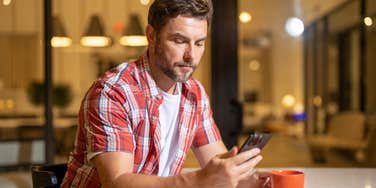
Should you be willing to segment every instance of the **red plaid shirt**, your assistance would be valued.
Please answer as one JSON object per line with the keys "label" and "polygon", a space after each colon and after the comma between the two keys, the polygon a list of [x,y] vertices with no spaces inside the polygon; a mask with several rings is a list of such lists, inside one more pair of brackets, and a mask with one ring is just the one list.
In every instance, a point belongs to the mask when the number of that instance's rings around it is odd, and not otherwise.
{"label": "red plaid shirt", "polygon": [[[88,160],[87,155],[90,152],[128,152],[134,154],[134,163],[133,172],[144,174],[157,174],[160,154],[160,140],[159,107],[162,102],[163,98],[155,82],[151,77],[147,54],[135,62],[124,63],[109,71],[94,83],[87,93],[81,105],[79,116],[79,125],[74,148],[68,163],[68,169],[61,187],[88,187],[93,188],[102,186],[96,169]],[[178,117],[179,133],[178,150],[175,157],[175,162],[171,168],[170,175],[179,174],[185,161],[187,151],[191,147],[199,147],[203,145],[216,142],[221,139],[218,129],[213,119],[208,97],[198,80],[191,79],[182,84],[182,94]]]}

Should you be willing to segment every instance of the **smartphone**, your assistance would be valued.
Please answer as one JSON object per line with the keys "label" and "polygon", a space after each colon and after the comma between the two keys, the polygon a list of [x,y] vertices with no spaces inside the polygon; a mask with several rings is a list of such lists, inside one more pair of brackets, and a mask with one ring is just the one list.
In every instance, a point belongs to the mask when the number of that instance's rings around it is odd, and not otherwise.
{"label": "smartphone", "polygon": [[254,132],[250,134],[246,140],[242,145],[240,148],[239,153],[242,152],[255,148],[257,148],[262,149],[271,138],[272,136],[272,134],[268,132]]}

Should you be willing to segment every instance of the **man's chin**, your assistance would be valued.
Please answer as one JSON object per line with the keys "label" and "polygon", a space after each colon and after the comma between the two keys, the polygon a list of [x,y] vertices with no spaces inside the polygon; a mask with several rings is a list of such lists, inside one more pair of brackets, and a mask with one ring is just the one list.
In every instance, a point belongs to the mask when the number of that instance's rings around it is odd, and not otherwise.
{"label": "man's chin", "polygon": [[177,77],[173,80],[177,82],[182,82],[183,83],[187,81],[191,78],[191,75],[187,76],[185,76]]}
{"label": "man's chin", "polygon": [[183,83],[187,82],[190,78],[178,78],[174,80],[176,81],[174,82],[178,82]]}

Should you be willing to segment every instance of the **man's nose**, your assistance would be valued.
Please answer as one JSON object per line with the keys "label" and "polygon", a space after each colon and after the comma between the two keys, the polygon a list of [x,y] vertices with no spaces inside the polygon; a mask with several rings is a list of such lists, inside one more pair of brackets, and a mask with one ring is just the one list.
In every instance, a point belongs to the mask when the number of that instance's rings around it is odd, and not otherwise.
{"label": "man's nose", "polygon": [[193,60],[195,55],[194,51],[194,47],[192,45],[188,45],[186,49],[185,50],[183,57],[184,61],[189,62]]}

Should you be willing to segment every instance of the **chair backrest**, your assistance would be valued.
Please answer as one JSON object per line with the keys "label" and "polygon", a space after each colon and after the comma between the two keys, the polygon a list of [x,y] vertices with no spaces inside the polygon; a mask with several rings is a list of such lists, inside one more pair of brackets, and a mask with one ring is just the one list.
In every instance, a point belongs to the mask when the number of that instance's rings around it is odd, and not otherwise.
{"label": "chair backrest", "polygon": [[332,117],[329,122],[329,129],[328,134],[337,138],[351,139],[356,140],[360,140],[364,139],[364,132],[366,127],[365,120],[365,115],[359,112],[342,112]]}
{"label": "chair backrest", "polygon": [[43,139],[44,137],[44,127],[40,125],[29,125],[23,124],[25,125],[21,125],[17,126],[17,129],[18,139],[25,140],[31,140],[35,139],[35,140],[39,139]]}
{"label": "chair backrest", "polygon": [[61,184],[67,170],[67,164],[63,163],[65,164],[44,165],[33,165],[31,169],[32,173],[32,177],[33,187],[36,188],[49,188],[60,187],[60,183]]}

